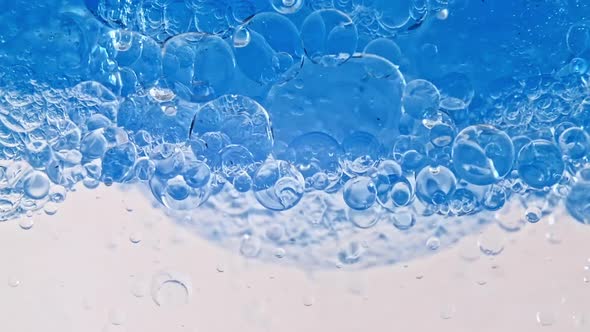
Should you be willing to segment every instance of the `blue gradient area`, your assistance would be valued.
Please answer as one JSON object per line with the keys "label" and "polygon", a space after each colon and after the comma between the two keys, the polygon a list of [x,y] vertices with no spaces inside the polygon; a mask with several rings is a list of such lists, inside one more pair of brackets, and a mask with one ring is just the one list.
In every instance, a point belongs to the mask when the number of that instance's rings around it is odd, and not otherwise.
{"label": "blue gradient area", "polygon": [[526,1],[450,0],[58,0],[35,3],[20,0],[0,4],[0,220],[9,220],[62,202],[66,192],[80,186],[90,189],[115,183],[141,186],[160,207],[211,241],[238,248],[242,255],[310,266],[368,266],[394,263],[432,252],[424,243],[435,236],[444,248],[493,221],[494,212],[513,204],[547,215],[563,205],[579,223],[590,224],[590,203],[586,189],[590,186],[590,89],[587,82],[590,57],[590,3],[577,0]]}

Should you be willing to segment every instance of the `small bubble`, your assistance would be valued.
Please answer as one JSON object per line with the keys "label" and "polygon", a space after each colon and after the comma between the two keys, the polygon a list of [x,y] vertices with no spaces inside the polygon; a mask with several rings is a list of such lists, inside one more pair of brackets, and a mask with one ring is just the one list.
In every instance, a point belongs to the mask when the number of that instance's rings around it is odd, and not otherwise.
{"label": "small bubble", "polygon": [[25,217],[27,218],[23,218],[19,221],[19,225],[21,229],[26,230],[30,230],[34,225],[34,221],[32,217]]}
{"label": "small bubble", "polygon": [[120,310],[116,309],[114,309],[109,312],[109,319],[111,323],[111,324],[119,326],[124,324],[126,320],[126,316],[124,312]]}
{"label": "small bubble", "polygon": [[495,256],[500,254],[504,250],[505,234],[499,228],[496,227],[485,230],[478,239],[478,245],[482,253],[489,256]]}
{"label": "small bubble", "polygon": [[538,323],[542,326],[552,326],[555,322],[556,319],[554,313],[547,311],[540,311],[536,313],[536,319]]}
{"label": "small bubble", "polygon": [[164,307],[174,307],[186,304],[188,303],[191,292],[191,285],[187,278],[181,274],[174,272],[161,272],[156,274],[152,280],[151,293],[153,301],[159,306]]}
{"label": "small bubble", "polygon": [[58,207],[56,203],[52,202],[47,202],[44,206],[44,212],[48,215],[55,215],[57,212]]}
{"label": "small bubble", "polygon": [[13,288],[14,288],[18,287],[21,283],[19,279],[15,277],[10,277],[8,280],[8,285]]}
{"label": "small bubble", "polygon": [[431,237],[427,239],[426,245],[428,248],[429,249],[433,251],[438,250],[440,246],[440,239],[437,237]]}
{"label": "small bubble", "polygon": [[452,304],[448,304],[443,307],[440,313],[441,320],[442,319],[447,320],[452,318],[456,311],[456,307]]}
{"label": "small bubble", "polygon": [[140,243],[142,240],[142,234],[138,232],[135,232],[130,234],[129,239],[131,243],[136,244]]}
{"label": "small bubble", "polygon": [[304,306],[309,307],[311,307],[315,302],[315,298],[311,295],[307,295],[303,297],[303,302]]}
{"label": "small bubble", "polygon": [[276,258],[280,258],[279,259],[284,257],[286,253],[285,249],[281,248],[278,248],[276,249],[274,254]]}
{"label": "small bubble", "polygon": [[540,221],[542,214],[542,212],[540,208],[535,206],[530,206],[525,212],[525,219],[530,223],[536,223]]}
{"label": "small bubble", "polygon": [[220,273],[226,272],[225,271],[225,266],[223,265],[219,265],[216,267],[216,271]]}

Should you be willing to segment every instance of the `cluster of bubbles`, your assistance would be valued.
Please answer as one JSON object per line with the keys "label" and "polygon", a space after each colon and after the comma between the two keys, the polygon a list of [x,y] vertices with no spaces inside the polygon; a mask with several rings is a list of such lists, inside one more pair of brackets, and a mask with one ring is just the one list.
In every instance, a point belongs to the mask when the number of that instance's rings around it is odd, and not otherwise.
{"label": "cluster of bubbles", "polygon": [[571,59],[558,73],[501,78],[477,90],[468,74],[454,70],[430,81],[400,72],[400,49],[390,37],[413,32],[433,13],[444,19],[446,4],[444,0],[317,0],[214,0],[163,0],[123,1],[87,0],[89,10],[110,27],[100,25],[81,14],[68,13],[70,33],[78,42],[73,50],[64,47],[63,55],[74,54],[66,79],[57,85],[34,76],[41,71],[20,65],[7,66],[0,80],[0,221],[41,210],[54,215],[58,203],[81,182],[87,189],[115,183],[146,183],[155,199],[172,212],[187,215],[199,207],[199,215],[211,220],[197,223],[202,233],[215,240],[238,239],[242,255],[253,257],[268,254],[282,259],[288,246],[313,248],[313,257],[299,252],[299,260],[314,259],[335,248],[321,244],[329,239],[342,245],[336,254],[325,254],[341,264],[357,264],[364,256],[381,257],[391,263],[415,255],[421,246],[433,251],[486,224],[486,216],[504,207],[515,196],[526,208],[525,220],[535,223],[563,202],[572,216],[582,223],[590,223],[590,99],[588,95],[586,54],[590,51],[590,26],[578,23],[569,29],[566,40]]}

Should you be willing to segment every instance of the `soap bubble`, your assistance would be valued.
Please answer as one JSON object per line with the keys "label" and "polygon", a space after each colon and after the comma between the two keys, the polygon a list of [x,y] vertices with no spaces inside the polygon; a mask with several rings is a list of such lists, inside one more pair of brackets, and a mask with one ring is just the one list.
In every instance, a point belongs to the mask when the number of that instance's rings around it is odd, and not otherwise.
{"label": "soap bubble", "polygon": [[303,177],[294,165],[288,162],[280,160],[272,160],[264,163],[257,171],[253,179],[253,188],[255,196],[259,203],[268,209],[276,211],[281,211],[289,209],[295,206],[301,199],[304,193],[305,185]]}
{"label": "soap bubble", "polygon": [[216,98],[226,91],[229,84],[233,78],[236,65],[231,47],[220,37],[201,33],[186,33],[167,40],[163,47],[162,71],[167,83],[179,97],[189,100],[200,102],[206,101]]}
{"label": "soap bubble", "polygon": [[559,182],[562,177],[564,169],[564,165],[561,153],[555,144],[545,140],[534,140],[523,147],[520,151],[518,157],[518,173],[523,181],[532,188],[540,189],[551,186]]}
{"label": "soap bubble", "polygon": [[452,153],[453,163],[458,176],[463,179],[471,183],[478,185],[482,185],[491,184],[496,182],[507,174],[512,168],[514,157],[514,148],[512,142],[507,134],[491,126],[485,125],[476,125],[465,128],[458,134],[453,145]]}
{"label": "soap bubble", "polygon": [[301,37],[306,54],[314,63],[318,63],[327,66],[334,66],[339,65],[346,61],[352,56],[356,49],[358,40],[358,33],[356,27],[349,16],[344,13],[334,9],[324,9],[313,12],[306,18],[301,27]]}

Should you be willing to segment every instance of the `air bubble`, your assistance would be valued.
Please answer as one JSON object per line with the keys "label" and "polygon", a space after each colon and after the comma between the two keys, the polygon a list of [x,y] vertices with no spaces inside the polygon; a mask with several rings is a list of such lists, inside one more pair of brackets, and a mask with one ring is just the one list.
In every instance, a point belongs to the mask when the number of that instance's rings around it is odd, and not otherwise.
{"label": "air bubble", "polygon": [[314,63],[318,63],[327,66],[336,66],[341,64],[348,60],[356,50],[358,39],[358,34],[357,29],[351,18],[344,13],[335,9],[323,9],[311,13],[304,21],[301,28],[301,37],[306,54]]}

